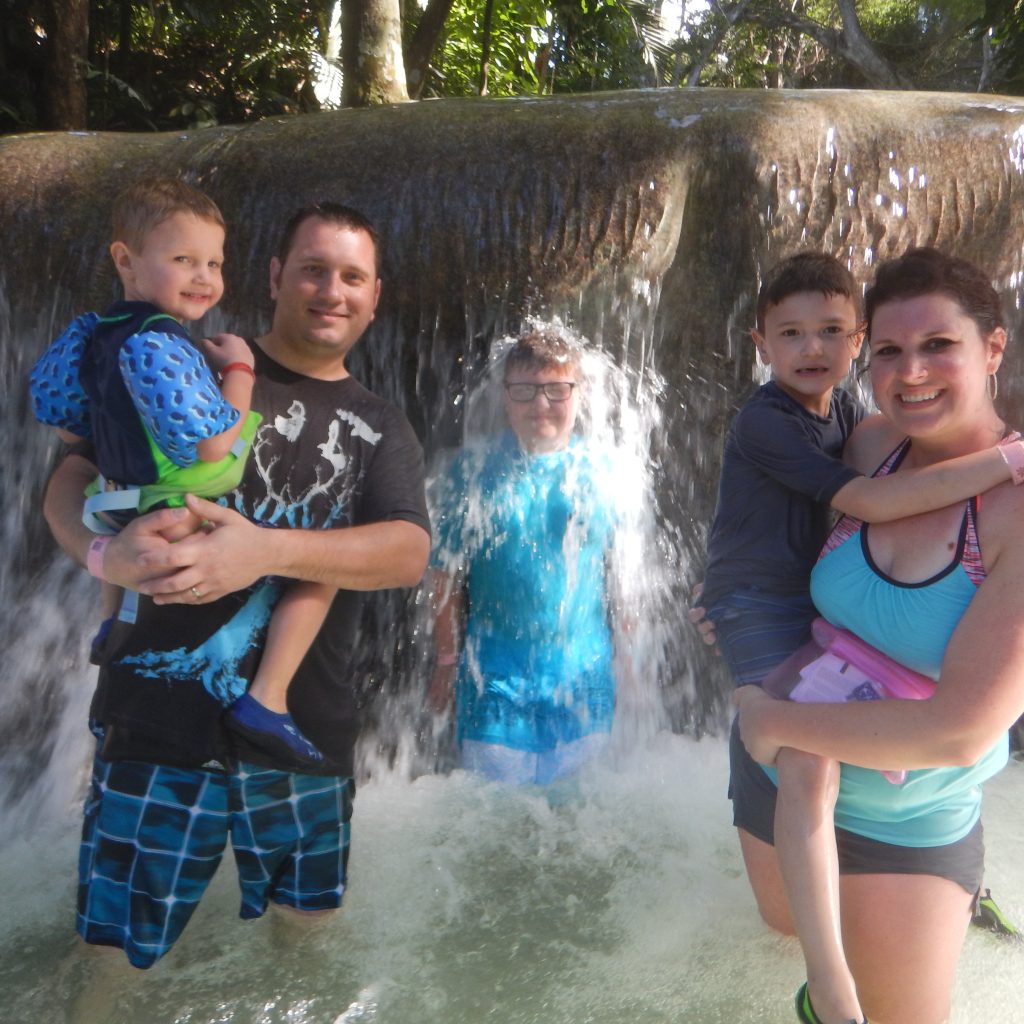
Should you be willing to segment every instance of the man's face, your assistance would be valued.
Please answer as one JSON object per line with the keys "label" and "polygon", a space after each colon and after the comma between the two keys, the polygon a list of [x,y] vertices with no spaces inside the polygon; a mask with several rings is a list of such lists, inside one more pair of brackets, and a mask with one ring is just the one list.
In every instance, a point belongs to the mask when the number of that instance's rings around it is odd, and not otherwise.
{"label": "man's face", "polygon": [[271,262],[270,289],[276,304],[271,335],[285,363],[295,370],[314,376],[331,376],[338,370],[344,371],[344,359],[373,319],[380,291],[374,242],[366,232],[347,228],[314,216],[299,225],[284,263],[275,257]]}

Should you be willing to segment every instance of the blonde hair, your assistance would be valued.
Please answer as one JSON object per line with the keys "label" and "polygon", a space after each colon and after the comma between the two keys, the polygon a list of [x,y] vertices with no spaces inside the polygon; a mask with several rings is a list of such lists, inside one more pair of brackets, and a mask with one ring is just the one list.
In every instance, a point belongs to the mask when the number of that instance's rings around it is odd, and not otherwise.
{"label": "blonde hair", "polygon": [[220,210],[211,198],[201,191],[179,179],[154,177],[139,180],[122,191],[115,199],[112,216],[112,240],[124,242],[131,250],[141,250],[149,233],[166,220],[177,213],[190,213],[202,220],[211,222],[225,229],[226,225]]}

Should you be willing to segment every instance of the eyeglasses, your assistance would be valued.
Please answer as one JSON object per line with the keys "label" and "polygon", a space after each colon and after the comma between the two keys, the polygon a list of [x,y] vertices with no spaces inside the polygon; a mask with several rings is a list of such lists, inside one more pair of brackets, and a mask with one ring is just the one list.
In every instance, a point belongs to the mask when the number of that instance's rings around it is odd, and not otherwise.
{"label": "eyeglasses", "polygon": [[577,386],[576,382],[562,381],[553,381],[544,383],[534,383],[518,382],[505,384],[505,390],[510,400],[517,403],[528,403],[533,401],[541,390],[548,401],[554,403],[563,402],[569,399],[573,390]]}

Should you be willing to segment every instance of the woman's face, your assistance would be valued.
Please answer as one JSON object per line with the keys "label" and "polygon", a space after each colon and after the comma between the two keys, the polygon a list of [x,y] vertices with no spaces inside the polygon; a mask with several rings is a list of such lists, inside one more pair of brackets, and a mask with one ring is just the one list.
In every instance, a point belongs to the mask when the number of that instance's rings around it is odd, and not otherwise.
{"label": "woman's face", "polygon": [[887,302],[876,309],[870,327],[870,373],[875,400],[881,412],[910,437],[966,442],[976,430],[991,429],[998,420],[988,393],[988,376],[998,369],[1007,337],[1001,328],[986,336],[955,299],[940,293]]}
{"label": "woman's face", "polygon": [[[522,449],[530,453],[547,453],[567,448],[575,422],[579,405],[579,392],[575,369],[571,367],[552,366],[539,369],[516,367],[510,368],[506,376],[504,394],[504,404],[509,426],[515,434]],[[530,401],[515,401],[510,394],[508,385],[541,385],[558,382],[574,384],[565,400],[553,400],[545,395],[543,388],[538,387]]]}

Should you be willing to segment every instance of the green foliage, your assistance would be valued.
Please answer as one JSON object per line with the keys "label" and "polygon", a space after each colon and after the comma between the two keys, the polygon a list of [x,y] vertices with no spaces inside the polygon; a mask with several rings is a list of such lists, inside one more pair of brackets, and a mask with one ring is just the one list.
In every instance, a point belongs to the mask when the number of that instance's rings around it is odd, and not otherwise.
{"label": "green foliage", "polygon": [[[487,92],[500,96],[589,91],[685,83],[690,68],[701,67],[700,84],[733,87],[859,87],[869,84],[834,44],[842,25],[836,0],[751,0],[735,25],[727,26],[722,12],[734,9],[736,0],[689,6],[681,37],[667,40],[658,15],[662,0],[494,0],[491,28]],[[319,109],[311,85],[314,54],[324,51],[334,0],[90,0],[90,54],[84,70],[91,128],[133,130],[179,129]],[[855,5],[862,29],[877,52],[918,88],[1024,92],[1024,0],[865,0]],[[30,130],[42,124],[37,102],[48,74],[47,23],[61,9],[58,0],[0,0],[0,132]],[[485,0],[455,0],[434,53],[424,95],[475,95],[479,88]],[[401,0],[406,42],[422,12],[417,0]]]}
{"label": "green foliage", "polygon": [[908,0],[871,0],[871,2],[857,5],[862,27],[875,44],[879,52],[911,80],[917,88],[925,90],[974,91],[978,88],[983,58],[981,42],[969,32],[969,26],[981,13],[982,3],[977,0],[945,0],[939,3],[921,4]]}
{"label": "green foliage", "polygon": [[40,94],[36,84],[45,69],[45,57],[42,40],[37,31],[39,20],[33,4],[25,4],[18,0],[0,0],[0,132],[31,130],[38,124],[39,113],[36,106],[36,97]]}
{"label": "green foliage", "polygon": [[672,53],[664,42],[655,9],[643,0],[562,0],[554,6],[551,56],[553,91],[576,92],[616,89],[659,84],[663,77],[662,71]]}
{"label": "green foliage", "polygon": [[1016,94],[1024,94],[1024,0],[986,0],[983,13],[972,27],[979,38],[988,37],[995,50],[995,73],[993,83],[995,89]]}
{"label": "green foliage", "polygon": [[[88,66],[84,67],[91,129],[163,130],[256,119],[268,115],[317,109],[310,84],[312,57],[326,37],[333,0],[92,0],[90,7],[90,40]],[[32,0],[0,0],[0,131],[24,130],[41,124],[35,101],[47,74],[45,4]]]}
{"label": "green foliage", "polygon": [[[496,96],[509,96],[538,92],[537,60],[547,35],[546,6],[537,0],[510,0],[506,3],[498,2],[494,5],[488,78],[488,94]],[[481,20],[483,4],[478,0],[456,0],[446,21],[444,34],[435,53],[426,93],[435,96],[468,96],[477,94],[480,70],[482,34]]]}
{"label": "green foliage", "polygon": [[[97,73],[90,81],[91,126],[111,128],[179,128],[248,120],[273,114],[298,112],[316,107],[309,86],[313,51],[325,35],[331,4],[320,0],[156,0],[140,4],[120,0],[94,0],[90,62]],[[122,15],[128,10],[128,36],[122,36]]]}
{"label": "green foliage", "polygon": [[[820,27],[826,35],[843,30],[839,7],[831,0],[799,0],[787,2],[752,0],[736,25],[720,41],[700,78],[701,84],[737,87],[862,87],[869,84],[852,64],[810,31],[790,23],[795,19]],[[982,76],[983,54],[980,34],[970,31],[986,7],[984,0],[948,0],[927,4],[911,0],[865,0],[855,5],[860,26],[878,54],[917,89],[976,91]],[[691,16],[679,48],[681,65],[690,66],[702,56],[725,22],[717,4]],[[1008,0],[989,0],[988,6],[1022,7]]]}
{"label": "green foliage", "polygon": [[[553,4],[540,0],[512,0],[494,5],[487,91],[492,95],[517,95],[541,93],[591,91],[652,85],[666,78],[673,52],[664,39],[654,5],[646,0],[558,0]],[[474,95],[478,90],[481,50],[482,0],[457,0],[445,25],[445,35],[434,60],[428,92],[433,95]]]}

